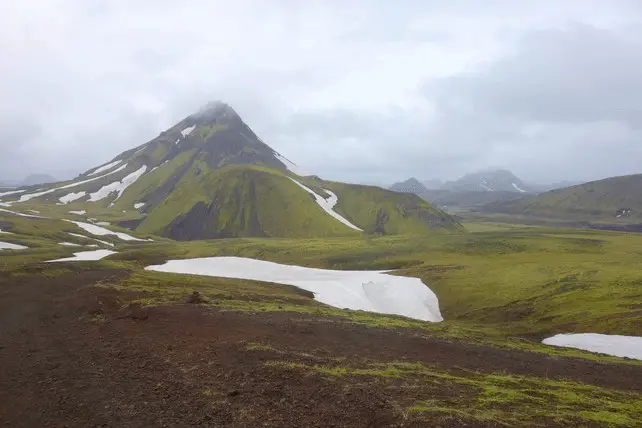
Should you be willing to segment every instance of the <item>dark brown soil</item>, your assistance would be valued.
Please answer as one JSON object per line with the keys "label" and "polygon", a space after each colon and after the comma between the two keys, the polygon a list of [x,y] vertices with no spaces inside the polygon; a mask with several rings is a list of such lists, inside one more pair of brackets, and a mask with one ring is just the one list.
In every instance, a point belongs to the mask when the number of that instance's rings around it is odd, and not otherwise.
{"label": "dark brown soil", "polygon": [[[503,372],[572,380],[628,391],[642,391],[642,367],[600,364],[587,361],[503,350],[440,340],[416,333],[378,329],[308,316],[279,313],[239,313],[184,302],[172,306],[147,308],[126,304],[134,295],[117,294],[114,290],[88,286],[124,272],[97,269],[72,272],[57,277],[27,276],[0,279],[0,425],[10,427],[368,427],[482,426],[480,422],[436,417],[434,421],[415,419],[399,406],[437,397],[442,400],[466,396],[468,387],[415,383],[400,385],[396,379],[370,383],[361,377],[329,377],[308,371],[270,366],[265,363],[277,361],[330,365],[356,366],[378,361],[385,362],[406,360],[438,365],[446,369],[466,369],[484,372]],[[250,343],[269,344],[273,349],[248,349]]]}

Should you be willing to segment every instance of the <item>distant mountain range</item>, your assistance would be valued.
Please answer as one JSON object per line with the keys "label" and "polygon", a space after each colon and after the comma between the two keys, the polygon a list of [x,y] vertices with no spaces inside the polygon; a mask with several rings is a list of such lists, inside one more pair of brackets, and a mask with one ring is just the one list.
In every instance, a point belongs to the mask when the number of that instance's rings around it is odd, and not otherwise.
{"label": "distant mountain range", "polygon": [[546,185],[538,185],[526,183],[510,171],[503,169],[481,171],[465,175],[458,180],[442,182],[438,178],[421,182],[414,177],[402,182],[395,183],[388,188],[393,191],[416,194],[427,201],[444,208],[460,207],[467,208],[479,207],[488,204],[518,200],[528,196],[558,188],[572,185],[578,183],[563,182]]}
{"label": "distant mountain range", "polygon": [[461,225],[451,216],[415,195],[394,192],[377,187],[325,181],[315,176],[302,176],[296,173],[296,165],[263,142],[230,106],[221,102],[214,102],[182,120],[150,141],[122,153],[102,165],[90,169],[73,180],[39,188],[35,187],[0,193],[2,204],[10,206],[21,204],[28,208],[38,210],[38,205],[47,204],[78,212],[127,219],[117,222],[122,226],[144,233],[152,233],[178,240],[189,240],[234,237],[321,237],[366,234],[405,234],[430,233],[436,230],[462,230]]}

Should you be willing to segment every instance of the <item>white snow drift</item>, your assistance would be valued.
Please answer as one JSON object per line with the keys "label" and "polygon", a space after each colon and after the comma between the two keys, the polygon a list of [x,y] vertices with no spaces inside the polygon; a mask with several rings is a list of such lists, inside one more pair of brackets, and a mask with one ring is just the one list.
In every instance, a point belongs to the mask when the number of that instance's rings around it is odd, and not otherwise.
{"label": "white snow drift", "polygon": [[211,257],[193,259],[171,260],[162,265],[147,266],[146,270],[253,280],[292,285],[314,293],[316,300],[334,307],[368,311],[389,314],[395,314],[425,321],[438,322],[443,320],[436,295],[417,278],[390,275],[383,271],[348,271],[332,270],[285,265],[253,259],[233,257]]}
{"label": "white snow drift", "polygon": [[118,192],[115,200],[121,197],[126,188],[138,180],[147,170],[147,166],[143,165],[137,170],[125,176],[122,180],[111,183],[100,188],[97,192],[91,193],[88,201],[93,202],[101,200],[109,196],[113,192]]}
{"label": "white snow drift", "polygon": [[326,189],[322,189],[330,195],[330,197],[326,199],[321,196],[317,194],[311,189],[295,180],[289,177],[287,177],[300,187],[308,192],[314,196],[317,203],[320,207],[330,215],[338,220],[342,223],[351,228],[360,231],[364,231],[353,224],[339,214],[334,211],[333,208],[338,201],[338,197],[332,192]]}
{"label": "white snow drift", "polygon": [[578,334],[559,334],[549,338],[544,339],[542,343],[553,346],[573,348],[620,357],[625,357],[642,360],[642,337],[617,335],[609,335],[593,333],[582,333]]}
{"label": "white snow drift", "polygon": [[105,165],[98,168],[94,171],[92,173],[88,174],[88,176],[92,176],[111,169],[122,162],[122,160],[118,160],[111,163]]}
{"label": "white snow drift", "polygon": [[54,262],[77,261],[92,261],[99,260],[117,252],[109,250],[92,250],[90,251],[76,252],[73,257],[64,258],[46,261],[49,262]]}
{"label": "white snow drift", "polygon": [[100,176],[78,182],[71,183],[63,186],[54,188],[40,192],[22,195],[19,200],[19,202],[24,202],[34,198],[42,196],[56,191],[73,187],[104,178],[105,177],[118,172],[126,168],[127,164],[125,164],[115,170]]}
{"label": "white snow drift", "polygon": [[16,244],[0,241],[0,250],[8,249],[12,250],[16,250],[27,249],[28,247]]}
{"label": "white snow drift", "polygon": [[139,209],[143,207],[146,204],[144,203],[135,203],[134,206],[135,209]]}
{"label": "white snow drift", "polygon": [[0,234],[13,234],[12,232],[4,231],[1,229],[0,230]]}
{"label": "white snow drift", "polygon": [[14,194],[22,193],[26,191],[24,190],[12,190],[14,191],[0,192],[0,197],[6,196]]}
{"label": "white snow drift", "polygon": [[82,246],[82,245],[74,243],[68,242],[61,242],[57,245],[68,246],[78,247]]}
{"label": "white snow drift", "polygon": [[526,193],[526,191],[521,188],[515,183],[511,183],[513,187],[514,188],[518,191],[522,193]]}
{"label": "white snow drift", "polygon": [[93,235],[99,236],[112,235],[116,236],[122,240],[129,241],[151,241],[151,239],[144,239],[136,238],[132,236],[125,233],[112,231],[99,226],[87,223],[77,221],[65,220],[77,225],[79,227],[83,229]]}
{"label": "white snow drift", "polygon": [[83,197],[86,195],[86,191],[82,191],[76,193],[72,192],[65,195],[59,198],[59,201],[64,204],[70,203]]}
{"label": "white snow drift", "polygon": [[196,125],[195,125],[188,127],[182,130],[181,133],[183,137],[187,137],[188,136],[193,132],[196,127]]}
{"label": "white snow drift", "polygon": [[82,215],[86,214],[86,210],[72,210],[68,213],[79,215]]}

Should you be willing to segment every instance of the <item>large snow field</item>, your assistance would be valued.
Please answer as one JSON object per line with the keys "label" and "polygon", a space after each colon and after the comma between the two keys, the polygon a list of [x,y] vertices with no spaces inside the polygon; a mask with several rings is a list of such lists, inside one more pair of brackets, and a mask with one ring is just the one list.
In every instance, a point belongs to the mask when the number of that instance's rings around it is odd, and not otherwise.
{"label": "large snow field", "polygon": [[46,261],[49,263],[54,262],[77,261],[92,261],[99,260],[112,254],[117,253],[114,251],[100,249],[102,250],[95,250],[79,252],[74,253],[73,257],[64,258]]}
{"label": "large snow field", "polygon": [[81,191],[76,193],[72,192],[65,195],[59,198],[59,200],[62,204],[66,204],[72,202],[81,198],[85,196],[86,192],[85,191]]}
{"label": "large snow field", "polygon": [[333,210],[334,207],[338,201],[338,197],[332,192],[326,189],[322,189],[326,192],[331,196],[327,199],[317,194],[311,189],[295,180],[289,177],[287,177],[295,183],[300,187],[308,192],[314,196],[317,203],[324,211],[341,222],[342,223],[351,228],[360,231],[364,231],[353,224],[346,219],[342,216]]}
{"label": "large snow field", "polygon": [[625,357],[642,360],[642,337],[617,335],[609,335],[593,333],[580,333],[578,334],[559,334],[549,338],[544,339],[542,343],[553,346],[573,348],[620,357]]}
{"label": "large snow field", "polygon": [[291,285],[314,293],[316,300],[334,307],[368,311],[386,314],[395,314],[425,321],[438,322],[443,320],[439,308],[437,296],[417,278],[390,275],[382,271],[344,271],[313,268],[280,264],[272,262],[236,257],[211,257],[168,261],[164,264],[148,266],[145,270],[252,280]]}

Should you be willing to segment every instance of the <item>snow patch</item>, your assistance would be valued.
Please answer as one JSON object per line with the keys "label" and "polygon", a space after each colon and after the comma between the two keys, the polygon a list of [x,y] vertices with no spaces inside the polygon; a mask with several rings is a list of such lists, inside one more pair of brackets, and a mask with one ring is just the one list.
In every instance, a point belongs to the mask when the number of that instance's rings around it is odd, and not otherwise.
{"label": "snow patch", "polygon": [[16,244],[9,243],[1,241],[0,242],[0,250],[8,249],[13,250],[18,250],[27,249],[28,247]]}
{"label": "snow patch", "polygon": [[66,221],[73,223],[84,230],[93,235],[99,236],[112,235],[116,236],[122,240],[129,241],[154,241],[149,239],[144,239],[136,238],[132,236],[125,233],[112,231],[99,226],[87,223],[77,221],[65,220]]}
{"label": "snow patch", "polygon": [[40,211],[30,209],[26,211],[36,214],[40,214]]}
{"label": "snow patch", "polygon": [[552,337],[544,339],[542,343],[553,346],[574,348],[599,353],[620,357],[625,357],[642,360],[642,337],[617,335],[609,335],[593,333],[581,333],[579,334],[558,334]]}
{"label": "snow patch", "polygon": [[121,197],[126,188],[139,179],[147,170],[147,166],[144,165],[137,170],[129,174],[121,180],[101,187],[98,191],[90,194],[89,202],[93,202],[98,201],[107,197],[113,192],[117,192],[116,200]]}
{"label": "snow patch", "polygon": [[27,214],[13,211],[0,208],[0,212],[5,212],[19,216],[23,217],[34,218],[48,218],[43,216]]}
{"label": "snow patch", "polygon": [[99,226],[108,226],[112,223],[105,221],[102,221],[94,223]]}
{"label": "snow patch", "polygon": [[[83,238],[89,240],[93,240],[101,243],[108,246],[114,247],[114,244],[113,244],[109,242],[103,241],[96,238],[87,237],[87,236],[70,232],[67,232],[71,235],[76,237]],[[89,245],[87,246],[91,246],[93,245]]]}
{"label": "snow patch", "polygon": [[180,137],[179,139],[178,137],[174,144],[177,145],[178,145],[180,141]]}
{"label": "snow patch", "polygon": [[82,245],[69,242],[61,242],[57,244],[59,245],[66,246],[71,246],[78,247],[82,246]]}
{"label": "snow patch", "polygon": [[12,205],[10,202],[4,203],[5,202],[0,202],[0,206],[9,207],[13,206]]}
{"label": "snow patch", "polygon": [[[187,137],[188,136],[193,132],[196,127],[196,125],[193,125],[182,130],[181,133],[183,137]],[[177,141],[178,143],[178,140]]]}
{"label": "snow patch", "polygon": [[134,208],[137,209],[143,208],[142,207],[146,204],[144,203],[136,203],[135,205],[134,203]]}
{"label": "snow patch", "polygon": [[518,191],[522,193],[527,193],[526,191],[521,188],[515,183],[511,183],[513,188],[514,188]]}
{"label": "snow patch", "polygon": [[253,259],[234,257],[211,257],[180,260],[171,260],[162,265],[147,266],[146,270],[252,280],[291,285],[314,293],[316,301],[335,307],[389,314],[400,315],[425,321],[438,322],[443,320],[439,308],[437,296],[417,278],[389,275],[383,271],[348,271],[332,270],[286,265]]}
{"label": "snow patch", "polygon": [[113,162],[106,165],[100,167],[93,171],[92,173],[88,174],[88,176],[92,176],[111,169],[122,162],[122,160],[118,160]]}
{"label": "snow patch", "polygon": [[46,262],[54,262],[77,261],[91,261],[100,260],[112,254],[117,253],[114,251],[100,249],[102,250],[96,250],[79,252],[75,253],[73,257],[51,260]]}
{"label": "snow patch", "polygon": [[483,181],[480,185],[483,189],[487,191],[491,191],[492,193],[493,189],[488,186],[487,187],[486,181]]}
{"label": "snow patch", "polygon": [[4,231],[1,229],[0,230],[0,234],[13,234],[12,232]]}
{"label": "snow patch", "polygon": [[332,192],[326,189],[322,189],[330,195],[329,198],[326,199],[321,196],[317,194],[311,189],[295,180],[289,177],[287,177],[295,183],[300,187],[308,192],[314,196],[317,203],[320,207],[330,215],[338,220],[342,223],[351,228],[355,230],[364,231],[353,224],[339,214],[334,211],[333,208],[338,201],[338,197]]}
{"label": "snow patch", "polygon": [[68,212],[70,213],[78,215],[82,215],[86,214],[86,210],[72,210]]}
{"label": "snow patch", "polygon": [[13,190],[15,191],[1,192],[0,193],[0,197],[6,196],[14,194],[22,193],[26,191],[24,190]]}
{"label": "snow patch", "polygon": [[59,198],[59,200],[62,204],[66,204],[72,202],[81,198],[85,196],[86,192],[85,191],[81,191],[81,192],[74,193],[72,192]]}
{"label": "snow patch", "polygon": [[121,171],[126,168],[127,164],[125,164],[115,170],[103,175],[94,178],[73,183],[63,186],[55,188],[40,192],[30,194],[22,195],[19,200],[19,202],[24,202],[34,198],[60,190],[69,188],[84,184],[90,182],[101,179],[107,176]]}

